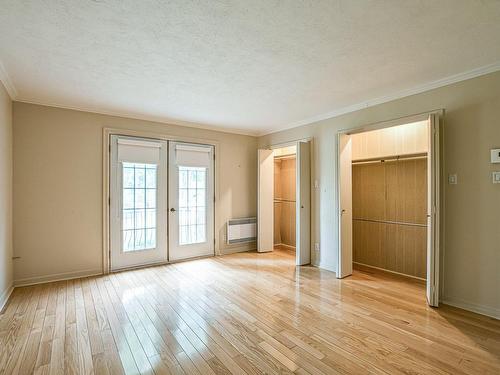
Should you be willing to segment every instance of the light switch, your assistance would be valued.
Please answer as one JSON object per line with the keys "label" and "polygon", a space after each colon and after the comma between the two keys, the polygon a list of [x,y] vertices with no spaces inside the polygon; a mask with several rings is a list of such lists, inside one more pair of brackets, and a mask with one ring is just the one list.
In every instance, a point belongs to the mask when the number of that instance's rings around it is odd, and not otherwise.
{"label": "light switch", "polygon": [[319,188],[319,182],[320,181],[316,180],[314,182],[314,188],[317,188],[315,189]]}
{"label": "light switch", "polygon": [[458,183],[458,179],[457,174],[449,174],[448,177],[448,183],[452,185]]}
{"label": "light switch", "polygon": [[500,163],[500,149],[491,149],[491,163]]}
{"label": "light switch", "polygon": [[494,171],[496,172],[492,172],[492,180],[493,184],[500,184],[500,171]]}

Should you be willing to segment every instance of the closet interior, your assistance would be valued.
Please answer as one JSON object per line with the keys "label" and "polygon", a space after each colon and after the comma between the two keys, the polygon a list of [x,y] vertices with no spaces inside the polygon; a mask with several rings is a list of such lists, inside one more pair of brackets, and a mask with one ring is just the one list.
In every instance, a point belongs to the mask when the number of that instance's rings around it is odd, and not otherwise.
{"label": "closet interior", "polygon": [[286,250],[295,251],[296,243],[296,146],[274,149],[274,247]]}
{"label": "closet interior", "polygon": [[427,248],[427,215],[428,123],[424,121],[356,134],[352,134],[352,168],[353,264],[354,268],[375,268],[423,280],[426,280]]}

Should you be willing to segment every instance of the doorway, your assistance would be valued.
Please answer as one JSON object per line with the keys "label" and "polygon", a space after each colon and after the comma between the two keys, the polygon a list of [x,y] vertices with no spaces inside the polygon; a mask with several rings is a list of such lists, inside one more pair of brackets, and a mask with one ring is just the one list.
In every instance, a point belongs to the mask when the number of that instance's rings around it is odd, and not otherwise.
{"label": "doorway", "polygon": [[123,269],[197,257],[214,255],[214,146],[155,139],[116,135],[110,135],[109,208],[110,270],[114,271]]}
{"label": "doorway", "polygon": [[433,113],[395,122],[381,124],[339,133],[338,143],[339,147],[338,185],[339,199],[339,253],[337,277],[342,278],[352,274],[353,267],[376,269],[420,280],[426,284],[426,292],[429,305],[438,307],[439,253],[439,114]]}
{"label": "doorway", "polygon": [[267,252],[279,249],[294,253],[297,266],[311,263],[310,248],[310,208],[311,202],[310,141],[301,141],[266,149],[259,150],[258,181],[258,232],[257,239],[259,252]]}

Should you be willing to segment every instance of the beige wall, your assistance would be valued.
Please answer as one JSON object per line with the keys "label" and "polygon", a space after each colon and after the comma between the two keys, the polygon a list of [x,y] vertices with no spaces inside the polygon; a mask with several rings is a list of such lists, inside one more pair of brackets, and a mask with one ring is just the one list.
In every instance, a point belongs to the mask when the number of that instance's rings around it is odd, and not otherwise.
{"label": "beige wall", "polygon": [[313,254],[314,263],[335,271],[338,251],[338,233],[336,189],[336,135],[339,130],[393,119],[442,108],[446,110],[444,121],[444,173],[458,173],[458,185],[447,185],[443,179],[443,192],[445,201],[443,254],[441,278],[442,298],[447,302],[488,314],[500,317],[500,186],[491,183],[491,171],[500,169],[500,165],[489,164],[489,148],[500,147],[500,72],[494,73],[372,107],[334,118],[261,137],[259,143],[260,147],[308,137],[314,137],[312,180],[319,180],[319,189],[313,189],[312,242],[319,242],[322,250],[317,254]]}
{"label": "beige wall", "polygon": [[11,289],[13,276],[12,257],[12,156],[12,103],[8,94],[0,82],[0,310],[3,305]]}
{"label": "beige wall", "polygon": [[219,225],[216,230],[219,234],[221,251],[225,253],[255,248],[255,244],[229,246],[224,243],[225,223],[229,218],[256,216],[256,158],[257,140],[253,137],[163,124],[15,102],[13,107],[14,125],[14,233],[15,255],[20,257],[14,264],[14,275],[17,284],[100,272],[102,268],[102,162],[103,128],[117,128],[156,133],[218,142],[219,163],[219,193],[216,213]]}

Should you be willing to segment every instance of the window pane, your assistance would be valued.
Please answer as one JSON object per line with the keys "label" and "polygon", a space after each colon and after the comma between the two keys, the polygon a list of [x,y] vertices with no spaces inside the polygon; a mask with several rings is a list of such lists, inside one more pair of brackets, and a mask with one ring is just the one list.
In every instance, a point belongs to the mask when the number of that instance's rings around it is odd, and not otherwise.
{"label": "window pane", "polygon": [[145,244],[146,248],[152,248],[156,247],[156,230],[154,229],[146,229],[146,242]]}
{"label": "window pane", "polygon": [[197,174],[197,188],[205,188],[206,180],[206,175],[205,171],[198,171]]}
{"label": "window pane", "polygon": [[156,189],[146,189],[146,208],[156,208]]}
{"label": "window pane", "polygon": [[181,245],[190,243],[188,241],[188,226],[180,226],[180,240],[179,240]]}
{"label": "window pane", "polygon": [[149,168],[147,169],[146,170],[146,187],[149,188],[155,188],[156,190],[156,168]]}
{"label": "window pane", "polygon": [[141,229],[146,227],[145,224],[145,210],[135,210],[135,228],[137,229]]}
{"label": "window pane", "polygon": [[150,209],[146,210],[146,223],[145,227],[148,228],[156,228],[156,210],[154,209]]}
{"label": "window pane", "polygon": [[135,207],[136,209],[141,208],[145,208],[145,189],[135,189]]}
{"label": "window pane", "polygon": [[187,207],[188,205],[187,194],[188,190],[186,189],[179,189],[179,207]]}
{"label": "window pane", "polygon": [[134,210],[124,210],[123,213],[123,230],[135,229],[134,228]]}
{"label": "window pane", "polygon": [[188,180],[188,184],[189,188],[196,188],[196,178],[197,180],[196,173],[197,173],[196,170],[189,170]]}
{"label": "window pane", "polygon": [[126,209],[133,209],[134,207],[134,189],[124,189],[123,192],[123,208]]}
{"label": "window pane", "polygon": [[199,224],[205,224],[206,217],[205,216],[205,209],[203,208],[197,208],[197,214],[196,223]]}
{"label": "window pane", "polygon": [[133,251],[134,249],[134,231],[132,230],[125,230],[127,231],[123,231],[123,251],[127,252],[128,251]]}
{"label": "window pane", "polygon": [[135,171],[135,188],[145,188],[145,168],[137,168],[136,166]]}
{"label": "window pane", "polygon": [[188,172],[187,170],[179,168],[179,188],[187,188],[188,186],[187,180]]}
{"label": "window pane", "polygon": [[134,186],[134,168],[123,168],[123,187],[126,188],[133,188]]}
{"label": "window pane", "polygon": [[197,230],[197,236],[196,238],[197,242],[205,242],[205,225],[198,225],[196,226]]}
{"label": "window pane", "polygon": [[180,208],[179,211],[179,225],[183,226],[188,225],[187,210],[186,208]]}
{"label": "window pane", "polygon": [[196,189],[197,201],[196,205],[199,207],[204,207],[206,206],[205,195],[205,189]]}
{"label": "window pane", "polygon": [[135,249],[144,249],[145,247],[145,230],[143,229],[139,229],[141,230],[135,230]]}
{"label": "window pane", "polygon": [[186,206],[191,207],[196,206],[196,189],[188,189],[188,205]]}

